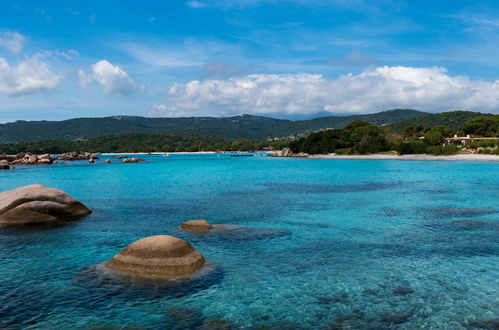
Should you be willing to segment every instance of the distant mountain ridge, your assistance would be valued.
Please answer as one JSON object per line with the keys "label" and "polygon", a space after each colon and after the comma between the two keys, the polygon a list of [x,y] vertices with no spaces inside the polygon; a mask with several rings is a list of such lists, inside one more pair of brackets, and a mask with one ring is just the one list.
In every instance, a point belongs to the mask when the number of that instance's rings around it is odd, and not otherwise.
{"label": "distant mountain ridge", "polygon": [[154,118],[131,116],[117,116],[98,118],[79,118],[60,121],[18,121],[4,124],[0,124],[0,142],[14,142],[41,141],[53,139],[65,140],[86,139],[106,135],[113,135],[133,133],[161,133],[182,136],[198,136],[224,140],[230,140],[244,138],[252,140],[260,140],[272,137],[279,137],[299,134],[327,128],[341,128],[356,120],[365,120],[377,125],[385,125],[428,114],[427,113],[408,109],[395,109],[372,114],[345,116],[337,116],[321,117],[313,119],[295,121],[248,115],[221,118],[205,117],[159,118]]}
{"label": "distant mountain ridge", "polygon": [[401,131],[405,127],[411,125],[421,125],[426,129],[434,127],[439,126],[447,127],[453,129],[461,129],[466,122],[470,120],[478,117],[487,116],[492,116],[492,114],[486,113],[466,111],[461,110],[452,111],[433,114],[424,114],[424,115],[411,118],[408,118],[390,125],[390,128],[394,131]]}

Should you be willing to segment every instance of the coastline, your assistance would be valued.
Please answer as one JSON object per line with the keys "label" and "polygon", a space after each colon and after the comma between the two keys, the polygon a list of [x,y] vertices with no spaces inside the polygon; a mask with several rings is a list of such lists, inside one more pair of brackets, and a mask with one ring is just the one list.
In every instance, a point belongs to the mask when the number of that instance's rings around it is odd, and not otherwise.
{"label": "coastline", "polygon": [[330,154],[326,155],[309,155],[301,158],[313,159],[352,160],[394,160],[417,161],[461,161],[484,162],[499,162],[499,155],[470,154],[442,155],[417,154],[399,155],[382,154],[362,155],[343,155]]}

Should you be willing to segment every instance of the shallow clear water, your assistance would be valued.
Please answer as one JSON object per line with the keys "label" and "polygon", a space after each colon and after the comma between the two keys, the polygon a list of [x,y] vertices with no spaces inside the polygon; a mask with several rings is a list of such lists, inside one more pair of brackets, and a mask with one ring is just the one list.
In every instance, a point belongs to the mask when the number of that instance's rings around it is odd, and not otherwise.
{"label": "shallow clear water", "polygon": [[[170,157],[146,156],[148,162],[136,164],[89,164],[78,162],[65,165],[26,167],[0,172],[0,191],[35,183],[63,189],[93,209],[94,214],[82,220],[53,228],[0,228],[0,326],[41,329],[111,327],[172,328],[197,328],[225,320],[237,328],[317,329],[414,328],[457,329],[490,324],[499,318],[499,170],[498,163],[286,159],[265,157],[218,157],[214,155],[175,155]],[[156,234],[168,234],[188,240],[217,267],[216,274],[192,286],[175,291],[163,290],[151,282],[150,287],[115,283],[101,278],[95,267],[135,240]],[[186,233],[178,228],[180,222],[203,217],[213,223],[233,224],[266,229],[240,232],[231,235]],[[400,287],[411,287],[414,293],[405,292]]]}

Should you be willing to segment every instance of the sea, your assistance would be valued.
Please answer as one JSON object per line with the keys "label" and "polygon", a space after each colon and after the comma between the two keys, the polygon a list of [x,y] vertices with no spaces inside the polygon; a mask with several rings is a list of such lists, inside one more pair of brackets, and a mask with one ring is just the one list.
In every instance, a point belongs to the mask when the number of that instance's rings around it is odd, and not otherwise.
{"label": "sea", "polygon": [[[146,162],[126,164],[110,156],[103,156],[93,164],[83,161],[43,166],[22,166],[0,172],[0,191],[36,183],[64,190],[94,210],[90,216],[67,224],[47,227],[0,228],[0,328],[15,329],[418,329],[496,329],[499,323],[499,163],[485,162],[366,160],[329,160],[268,157],[262,154],[246,157],[233,157],[229,154],[140,155]],[[102,265],[135,240],[154,235],[170,235],[186,240],[205,256],[211,269],[195,279],[171,285],[159,281],[115,278]],[[241,226],[238,230],[203,233],[187,232],[179,228],[180,223],[194,219],[205,219],[211,223]]]}

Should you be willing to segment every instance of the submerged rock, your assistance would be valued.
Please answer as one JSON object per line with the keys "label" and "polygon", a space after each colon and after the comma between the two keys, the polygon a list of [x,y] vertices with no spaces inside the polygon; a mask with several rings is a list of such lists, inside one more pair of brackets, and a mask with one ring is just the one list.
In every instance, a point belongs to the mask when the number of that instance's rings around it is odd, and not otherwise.
{"label": "submerged rock", "polygon": [[204,319],[202,311],[198,309],[175,306],[167,307],[166,314],[171,324],[168,324],[169,328],[182,329],[190,329],[197,328],[202,325]]}
{"label": "submerged rock", "polygon": [[472,328],[485,329],[499,329],[499,318],[495,319],[483,320],[473,320],[468,322],[468,327]]}
{"label": "submerged rock", "polygon": [[199,231],[203,231],[210,230],[214,229],[214,226],[210,225],[206,220],[201,219],[199,220],[192,220],[182,223],[181,226],[182,229]]}
{"label": "submerged rock", "polygon": [[402,286],[393,290],[393,293],[397,295],[406,295],[411,294],[415,292],[411,287],[406,286]]}
{"label": "submerged rock", "polygon": [[192,232],[196,232],[203,233],[204,237],[209,239],[210,238],[217,240],[228,241],[245,241],[261,239],[266,239],[275,237],[279,237],[291,234],[288,230],[269,228],[257,228],[224,224],[210,224],[205,220],[191,220],[179,225],[183,229]]}
{"label": "submerged rock", "polygon": [[131,275],[138,276],[168,278],[178,278],[187,277],[203,267],[205,263],[205,258],[193,247],[188,242],[172,236],[166,235],[158,235],[141,239],[131,244],[106,263],[108,268]]}
{"label": "submerged rock", "polygon": [[231,322],[225,319],[221,318],[216,318],[218,319],[209,319],[204,321],[201,327],[202,330],[232,330],[236,328]]}
{"label": "submerged rock", "polygon": [[75,220],[91,214],[92,211],[83,204],[68,194],[59,189],[49,188],[39,184],[34,184],[7,191],[0,193],[0,225],[18,225],[48,223],[53,223],[65,220]]}
{"label": "submerged rock", "polygon": [[473,230],[480,229],[484,228],[488,226],[488,223],[484,221],[476,220],[455,220],[450,223],[450,225],[454,228],[464,230]]}
{"label": "submerged rock", "polygon": [[397,324],[401,324],[406,322],[409,320],[409,316],[403,313],[397,312],[390,312],[381,315],[381,321],[385,323],[393,324],[393,325]]}

